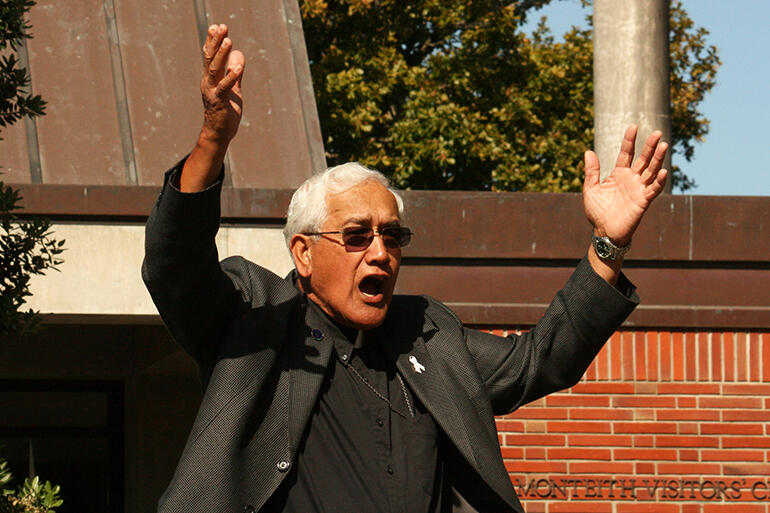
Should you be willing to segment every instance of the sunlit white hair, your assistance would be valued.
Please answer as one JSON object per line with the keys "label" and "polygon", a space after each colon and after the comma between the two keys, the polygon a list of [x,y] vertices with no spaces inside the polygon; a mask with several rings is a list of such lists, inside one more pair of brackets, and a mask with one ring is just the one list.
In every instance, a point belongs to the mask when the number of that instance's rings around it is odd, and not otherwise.
{"label": "sunlit white hair", "polygon": [[287,213],[287,221],[284,230],[284,236],[288,248],[292,237],[296,234],[317,232],[321,231],[327,216],[327,210],[326,199],[327,195],[341,193],[351,188],[368,181],[372,181],[382,184],[393,194],[397,203],[399,219],[403,221],[404,217],[403,201],[399,194],[390,184],[388,178],[378,171],[366,167],[356,162],[351,162],[332,167],[306,180],[293,194]]}

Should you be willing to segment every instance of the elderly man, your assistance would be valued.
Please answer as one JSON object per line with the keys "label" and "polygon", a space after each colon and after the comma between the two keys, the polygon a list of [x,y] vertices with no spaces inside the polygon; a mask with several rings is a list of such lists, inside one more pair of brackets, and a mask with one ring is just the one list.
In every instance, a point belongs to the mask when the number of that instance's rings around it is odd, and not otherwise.
{"label": "elderly man", "polygon": [[349,163],[312,177],[296,191],[289,208],[285,235],[296,269],[284,279],[238,256],[218,262],[214,238],[218,225],[223,156],[241,121],[243,54],[233,50],[225,25],[210,26],[204,49],[206,65],[201,83],[204,105],[204,125],[193,152],[167,174],[165,186],[148,222],[143,277],[165,322],[174,337],[198,363],[205,394],[174,478],[158,505],[161,512],[482,512],[523,512],[500,456],[493,415],[511,412],[523,404],[576,383],[603,344],[636,305],[634,288],[620,272],[623,256],[646,209],[662,189],[667,172],[660,168],[667,148],[656,132],[648,138],[641,156],[632,162],[636,128],[626,131],[613,175],[600,184],[597,156],[586,152],[585,213],[594,227],[593,243],[565,287],[558,293],[540,322],[527,334],[502,338],[464,328],[455,315],[440,303],[427,297],[393,296],[402,252],[413,234],[403,224],[403,202],[380,173]]}

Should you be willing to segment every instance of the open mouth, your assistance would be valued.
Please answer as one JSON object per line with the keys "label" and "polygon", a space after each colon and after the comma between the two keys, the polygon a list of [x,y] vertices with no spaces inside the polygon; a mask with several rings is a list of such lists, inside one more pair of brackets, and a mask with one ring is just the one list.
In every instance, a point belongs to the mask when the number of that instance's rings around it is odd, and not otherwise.
{"label": "open mouth", "polygon": [[359,289],[364,297],[376,301],[380,301],[383,297],[385,278],[384,276],[366,276],[359,284]]}

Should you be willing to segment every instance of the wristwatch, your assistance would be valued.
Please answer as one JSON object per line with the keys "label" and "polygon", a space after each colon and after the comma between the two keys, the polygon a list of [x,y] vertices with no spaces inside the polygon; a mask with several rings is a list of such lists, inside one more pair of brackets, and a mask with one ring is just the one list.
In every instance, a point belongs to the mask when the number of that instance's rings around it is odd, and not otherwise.
{"label": "wristwatch", "polygon": [[631,246],[630,241],[627,245],[620,247],[616,246],[607,236],[598,237],[592,234],[592,244],[598,256],[603,259],[616,260],[624,256],[629,250]]}

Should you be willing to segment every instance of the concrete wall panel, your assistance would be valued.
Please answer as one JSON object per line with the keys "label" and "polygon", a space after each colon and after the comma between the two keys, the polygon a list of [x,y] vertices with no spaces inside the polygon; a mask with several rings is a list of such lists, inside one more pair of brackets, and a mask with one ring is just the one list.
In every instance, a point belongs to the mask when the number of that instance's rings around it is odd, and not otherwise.
{"label": "concrete wall panel", "polygon": [[0,132],[0,164],[0,181],[7,183],[30,183],[31,179],[29,165],[27,144],[24,124],[22,120],[13,125],[5,127]]}

